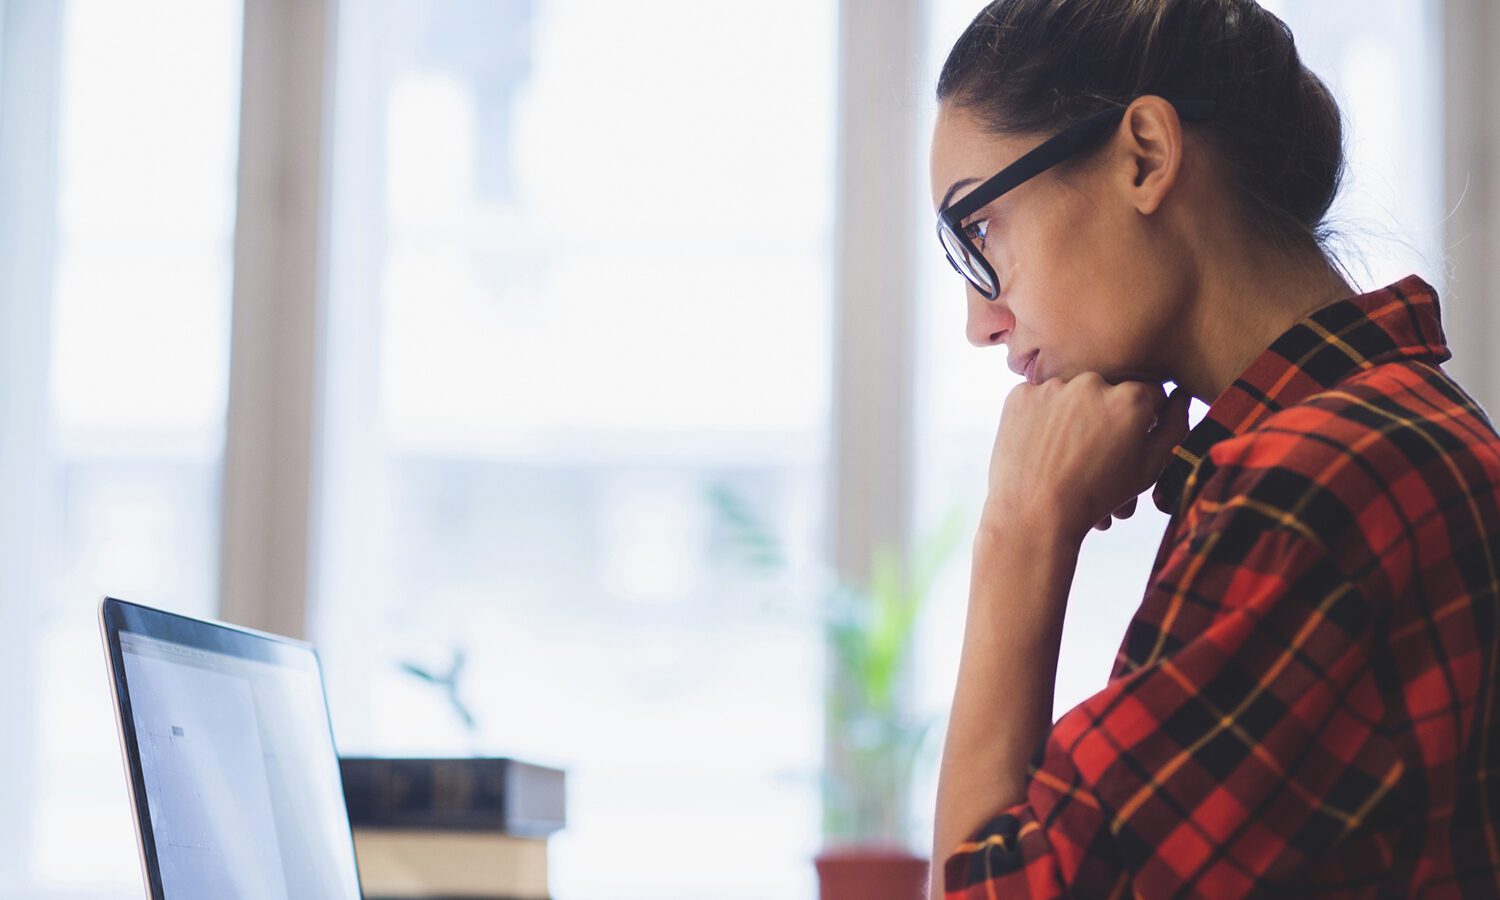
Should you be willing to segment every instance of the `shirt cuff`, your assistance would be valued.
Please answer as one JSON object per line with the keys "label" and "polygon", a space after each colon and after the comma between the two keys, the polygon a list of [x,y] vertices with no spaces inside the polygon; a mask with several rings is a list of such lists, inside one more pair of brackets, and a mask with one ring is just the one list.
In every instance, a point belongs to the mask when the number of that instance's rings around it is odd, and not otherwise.
{"label": "shirt cuff", "polygon": [[948,900],[992,900],[996,898],[1060,898],[1074,896],[1081,886],[1091,885],[1105,897],[1129,878],[1108,825],[1110,817],[1099,799],[1086,787],[1067,753],[1058,745],[1054,727],[1028,766],[1027,801],[998,811],[956,848],[944,862],[944,897]]}

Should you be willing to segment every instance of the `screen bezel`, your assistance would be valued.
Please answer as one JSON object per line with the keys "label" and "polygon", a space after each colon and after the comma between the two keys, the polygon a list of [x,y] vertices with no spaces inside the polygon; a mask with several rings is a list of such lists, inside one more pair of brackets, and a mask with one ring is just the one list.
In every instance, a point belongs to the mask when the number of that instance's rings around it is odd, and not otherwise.
{"label": "screen bezel", "polygon": [[[132,811],[144,875],[152,900],[166,900],[149,812],[149,807],[120,641],[120,632],[129,632],[198,649],[308,671],[316,676],[322,696],[330,746],[336,751],[320,660],[313,645],[306,642],[219,622],[193,618],[105,596],[100,603],[99,618],[112,685],[112,696],[131,797]],[[357,892],[363,898],[351,828],[348,843],[348,864],[354,867]],[[340,784],[339,805],[347,827],[347,809]]]}

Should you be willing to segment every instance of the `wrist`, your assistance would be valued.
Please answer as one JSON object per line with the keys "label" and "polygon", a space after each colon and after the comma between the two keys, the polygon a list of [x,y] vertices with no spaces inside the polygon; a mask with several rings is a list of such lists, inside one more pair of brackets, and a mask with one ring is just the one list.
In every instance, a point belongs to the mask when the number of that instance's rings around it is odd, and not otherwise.
{"label": "wrist", "polygon": [[1077,551],[1087,533],[1087,528],[1080,530],[1072,527],[1070,518],[1062,504],[1039,502],[1027,505],[999,502],[992,499],[986,503],[981,514],[976,542],[1013,544],[1020,543],[1039,548],[1065,548]]}
{"label": "wrist", "polygon": [[1003,517],[983,521],[974,541],[971,576],[970,619],[981,623],[980,632],[988,632],[991,624],[1002,624],[1005,640],[1026,645],[1028,653],[1046,649],[1056,651],[1070,587],[1080,554],[1080,539],[1055,522]]}

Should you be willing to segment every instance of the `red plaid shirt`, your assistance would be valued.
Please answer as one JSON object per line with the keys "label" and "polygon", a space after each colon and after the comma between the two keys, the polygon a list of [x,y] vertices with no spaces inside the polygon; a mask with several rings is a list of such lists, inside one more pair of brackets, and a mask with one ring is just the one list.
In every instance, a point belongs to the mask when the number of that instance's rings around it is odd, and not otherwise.
{"label": "red plaid shirt", "polygon": [[1285,332],[1221,395],[1178,447],[1152,495],[1171,516],[1141,605],[1128,628],[1106,687],[1059,718],[1030,760],[1025,802],[997,812],[945,861],[947,898],[1069,897],[1222,898],[1312,891],[1340,897],[1500,897],[1500,440],[1483,410],[1438,367],[1448,358],[1434,289],[1414,275],[1392,285],[1318,309]]}

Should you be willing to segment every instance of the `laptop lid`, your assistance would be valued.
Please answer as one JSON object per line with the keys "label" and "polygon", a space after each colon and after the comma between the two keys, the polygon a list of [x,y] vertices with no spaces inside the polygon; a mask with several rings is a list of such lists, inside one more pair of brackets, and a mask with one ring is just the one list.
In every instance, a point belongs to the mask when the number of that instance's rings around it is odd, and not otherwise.
{"label": "laptop lid", "polygon": [[163,900],[190,898],[357,898],[361,897],[354,852],[318,658],[311,644],[105,598],[101,603],[100,618],[144,871],[151,897]]}

